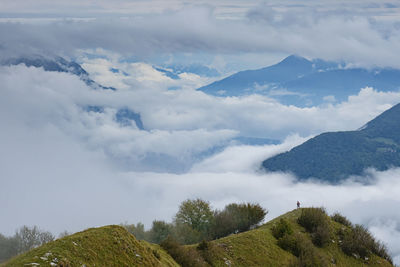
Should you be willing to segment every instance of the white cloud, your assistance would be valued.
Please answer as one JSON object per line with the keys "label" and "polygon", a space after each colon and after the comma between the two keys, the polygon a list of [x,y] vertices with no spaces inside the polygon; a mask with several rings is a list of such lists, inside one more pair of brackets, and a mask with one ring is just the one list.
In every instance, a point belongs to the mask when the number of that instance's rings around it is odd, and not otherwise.
{"label": "white cloud", "polygon": [[[230,202],[255,201],[269,209],[268,219],[295,208],[296,201],[300,200],[304,206],[325,206],[329,212],[340,211],[355,222],[367,224],[378,237],[396,236],[400,233],[394,225],[399,223],[400,217],[393,209],[400,201],[398,194],[400,187],[398,169],[372,173],[376,178],[376,184],[362,185],[350,181],[337,186],[307,182],[296,183],[289,174],[262,174],[255,171],[264,158],[286,150],[306,139],[294,135],[282,144],[258,147],[232,146],[199,162],[198,155],[214,147],[224,145],[234,135],[282,137],[296,132],[303,136],[333,129],[355,129],[400,100],[400,92],[384,93],[366,87],[357,95],[340,104],[308,108],[300,108],[282,105],[266,97],[258,96],[223,98],[214,97],[192,90],[169,91],[161,87],[150,88],[142,87],[140,81],[135,81],[136,87],[114,92],[109,90],[92,90],[76,77],[65,73],[46,72],[41,69],[16,66],[0,68],[1,97],[0,102],[0,122],[3,127],[0,136],[0,209],[4,218],[0,222],[1,231],[10,235],[21,224],[36,225],[54,232],[65,230],[76,231],[86,227],[127,221],[132,222],[142,221],[149,225],[152,219],[169,220],[176,211],[178,204],[186,198],[199,197],[209,200],[216,209]],[[134,127],[122,127],[113,120],[116,108],[127,107],[141,113],[147,131],[140,131]],[[163,168],[173,164],[189,166],[196,163],[189,172],[177,174],[162,172]],[[98,105],[106,107],[103,113],[87,112],[81,108],[88,105]],[[397,256],[400,246],[398,240],[387,238],[391,251]],[[148,172],[141,172],[141,164],[146,165]],[[391,224],[388,229],[385,219]],[[372,219],[381,218],[381,222]]]}
{"label": "white cloud", "polygon": [[[272,58],[278,54],[297,54],[309,57],[316,57],[332,60],[343,60],[354,65],[400,67],[397,50],[400,42],[400,33],[397,25],[398,17],[392,8],[382,8],[368,9],[363,2],[332,4],[325,3],[328,7],[317,5],[306,5],[302,7],[291,7],[290,2],[281,4],[275,3],[255,7],[246,17],[239,20],[221,19],[215,5],[173,5],[172,10],[153,11],[146,15],[114,16],[105,18],[101,16],[89,21],[64,20],[40,24],[18,23],[0,23],[0,32],[3,37],[1,44],[3,55],[14,53],[27,53],[32,52],[46,54],[52,53],[73,55],[78,49],[90,49],[101,48],[118,52],[126,56],[133,56],[140,59],[147,59],[161,55],[180,53],[208,53],[221,56],[254,53],[259,57],[270,53]],[[140,2],[131,3],[130,7],[140,6]],[[110,6],[109,14],[114,14]],[[193,23],[186,23],[189,19]],[[239,4],[235,4],[242,10]]]}

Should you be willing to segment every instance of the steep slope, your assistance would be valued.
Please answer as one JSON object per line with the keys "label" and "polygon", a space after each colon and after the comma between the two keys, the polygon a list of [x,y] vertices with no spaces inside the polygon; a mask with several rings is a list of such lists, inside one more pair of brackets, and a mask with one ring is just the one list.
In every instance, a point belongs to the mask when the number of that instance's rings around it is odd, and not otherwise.
{"label": "steep slope", "polygon": [[50,242],[40,247],[18,256],[1,266],[101,266],[179,266],[168,254],[157,245],[151,244],[144,241],[139,241],[121,226],[104,226],[106,227],[93,228]]}
{"label": "steep slope", "polygon": [[292,104],[300,106],[320,104],[326,101],[341,101],[346,100],[349,95],[357,94],[361,88],[368,86],[372,87],[381,91],[391,91],[400,89],[400,70],[389,68],[376,68],[372,69],[356,68],[345,68],[344,63],[334,62],[329,62],[318,59],[310,60],[297,56],[289,56],[282,61],[274,65],[262,69],[241,71],[228,77],[205,86],[198,89],[208,94],[220,96],[236,96],[252,94],[262,94],[275,98],[281,102],[287,104]]}
{"label": "steep slope", "polygon": [[[205,257],[208,263],[212,266],[299,266],[294,264],[298,258],[291,253],[283,249],[278,245],[278,241],[274,236],[272,232],[272,228],[279,223],[280,219],[284,219],[289,223],[293,230],[293,235],[298,235],[310,244],[312,235],[306,231],[303,227],[298,224],[298,219],[304,209],[296,209],[270,221],[257,229],[242,233],[231,235],[227,237],[213,241],[211,243]],[[334,221],[328,217],[328,226],[332,231],[332,235],[329,244],[321,248],[312,245],[312,250],[327,264],[322,264],[321,266],[374,266],[393,266],[389,262],[374,254],[367,259],[362,259],[357,256],[350,256],[345,254],[342,250],[340,246],[341,241],[340,232],[348,227]]]}
{"label": "steep slope", "polygon": [[361,175],[368,168],[374,168],[381,171],[386,170],[394,166],[400,166],[400,104],[399,104],[384,112],[373,120],[367,123],[362,129],[357,131],[337,132],[324,133],[313,138],[287,152],[265,160],[262,164],[263,168],[269,171],[276,171],[291,172],[301,179],[306,179],[311,177],[334,183],[346,178],[350,175]]}

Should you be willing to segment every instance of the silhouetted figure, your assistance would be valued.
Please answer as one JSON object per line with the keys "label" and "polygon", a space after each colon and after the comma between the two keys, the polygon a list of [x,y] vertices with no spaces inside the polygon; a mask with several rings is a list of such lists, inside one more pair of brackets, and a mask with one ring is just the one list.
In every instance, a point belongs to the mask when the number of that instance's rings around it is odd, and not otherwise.
{"label": "silhouetted figure", "polygon": [[297,208],[300,208],[300,203],[301,202],[297,201]]}

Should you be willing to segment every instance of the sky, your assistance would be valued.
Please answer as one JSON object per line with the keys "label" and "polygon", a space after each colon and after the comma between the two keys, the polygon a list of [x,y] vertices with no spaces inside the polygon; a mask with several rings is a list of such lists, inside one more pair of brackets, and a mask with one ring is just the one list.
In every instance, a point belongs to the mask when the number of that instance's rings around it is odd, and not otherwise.
{"label": "sky", "polygon": [[[0,60],[18,57],[48,57],[61,56],[80,63],[94,81],[105,86],[114,86],[117,90],[93,90],[76,76],[22,65],[0,67],[0,148],[0,233],[11,235],[22,225],[36,225],[54,233],[79,231],[88,227],[110,224],[143,222],[148,228],[154,219],[171,220],[181,202],[186,199],[200,197],[209,201],[215,209],[232,202],[258,202],[269,211],[267,220],[293,209],[298,199],[305,206],[324,206],[329,213],[339,211],[356,223],[362,223],[387,244],[396,262],[400,264],[400,215],[395,209],[399,204],[399,169],[378,172],[370,170],[374,183],[367,185],[358,184],[351,178],[335,186],[314,181],[298,182],[289,173],[260,173],[260,165],[263,160],[293,147],[322,132],[358,129],[385,110],[400,102],[400,91],[385,92],[367,86],[344,101],[305,107],[285,105],[267,96],[216,97],[194,90],[240,70],[261,68],[276,63],[291,54],[346,62],[350,66],[399,68],[400,26],[400,4],[396,1],[317,1],[206,1],[98,1],[2,0],[0,4]],[[185,71],[179,73],[179,79],[172,79],[156,68],[160,67],[170,70],[177,66],[197,65],[216,71],[217,75],[206,75]],[[140,114],[144,127],[142,131],[134,124],[122,125],[114,119],[120,108],[128,108]],[[258,146],[241,145],[234,139],[241,136],[279,140],[278,144]],[[87,106],[102,106],[103,112],[89,111]]]}

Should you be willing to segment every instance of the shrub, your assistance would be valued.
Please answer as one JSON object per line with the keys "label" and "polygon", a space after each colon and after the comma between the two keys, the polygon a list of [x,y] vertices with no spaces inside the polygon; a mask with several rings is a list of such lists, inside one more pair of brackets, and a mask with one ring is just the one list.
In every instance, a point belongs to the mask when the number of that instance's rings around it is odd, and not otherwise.
{"label": "shrub", "polygon": [[283,249],[290,252],[297,257],[301,254],[300,253],[299,239],[302,238],[297,235],[285,235],[279,239],[278,240],[278,246],[279,246]]}
{"label": "shrub", "polygon": [[331,236],[331,231],[328,216],[323,208],[304,208],[299,218],[298,219],[298,223],[302,226],[309,232],[311,233],[312,239],[314,244],[321,247],[329,243]]}
{"label": "shrub", "polygon": [[165,240],[161,242],[160,246],[168,252],[175,261],[179,264],[184,267],[200,267],[207,266],[206,262],[203,259],[196,249],[191,248],[187,248],[187,249],[183,247],[174,239],[170,236],[165,239]]}
{"label": "shrub", "polygon": [[273,226],[271,230],[273,235],[276,239],[282,238],[284,236],[288,234],[289,235],[293,233],[292,227],[290,225],[288,221],[284,219],[280,219],[278,223]]}
{"label": "shrub", "polygon": [[134,235],[136,239],[140,240],[144,240],[149,241],[148,236],[148,231],[147,233],[144,229],[144,224],[140,222],[139,221],[136,225],[134,224],[126,224],[128,223],[120,224],[120,225],[125,228],[128,232]]}
{"label": "shrub", "polygon": [[318,266],[328,266],[326,259],[322,257],[313,245],[308,239],[304,237],[300,234],[296,234],[292,235],[285,235],[278,240],[278,245],[282,248],[290,252],[298,258],[289,265],[295,267]]}
{"label": "shrub", "polygon": [[158,244],[164,240],[170,235],[172,234],[173,226],[163,221],[158,221],[154,220],[152,224],[152,227],[148,233],[149,238],[150,242],[156,243]]}
{"label": "shrub", "polygon": [[182,244],[192,244],[197,243],[199,242],[205,238],[203,234],[192,228],[189,225],[185,224],[176,224],[173,230],[173,235],[177,240],[179,242]]}
{"label": "shrub", "polygon": [[197,249],[201,255],[204,260],[211,266],[214,266],[213,259],[217,258],[222,253],[224,253],[225,252],[220,250],[222,249],[212,243],[204,240],[198,244]]}
{"label": "shrub", "polygon": [[343,238],[341,247],[342,247],[343,252],[349,255],[356,255],[362,258],[369,257],[371,253],[373,253],[387,260],[392,263],[392,260],[387,251],[386,247],[381,243],[376,241],[370,232],[364,226],[360,225],[355,225],[355,226],[346,231],[343,232]]}
{"label": "shrub", "polygon": [[182,202],[176,215],[175,220],[176,224],[184,224],[190,227],[203,235],[203,237],[208,235],[211,226],[213,222],[214,216],[213,212],[211,210],[209,202],[199,199],[192,200],[188,199],[188,200]]}
{"label": "shrub", "polygon": [[235,225],[233,216],[225,210],[221,211],[215,211],[214,214],[214,222],[211,228],[211,229],[210,233],[212,238],[215,239],[227,236],[235,232]]}
{"label": "shrub", "polygon": [[211,230],[211,237],[216,238],[226,236],[233,233],[243,232],[248,230],[256,226],[263,221],[267,213],[267,211],[258,204],[245,203],[239,204],[233,203],[228,205],[221,211],[216,211],[214,214],[214,223]]}
{"label": "shrub", "polygon": [[331,240],[331,233],[330,228],[328,224],[327,224],[323,226],[318,226],[315,231],[311,234],[312,240],[313,243],[317,246],[322,247],[328,244]]}
{"label": "shrub", "polygon": [[350,227],[352,226],[352,223],[344,216],[337,212],[335,213],[331,216],[332,220],[341,224],[345,226]]}
{"label": "shrub", "polygon": [[302,226],[309,232],[311,233],[315,231],[318,226],[323,226],[326,224],[327,220],[327,215],[324,209],[322,208],[303,208],[300,216],[298,219],[298,223]]}

